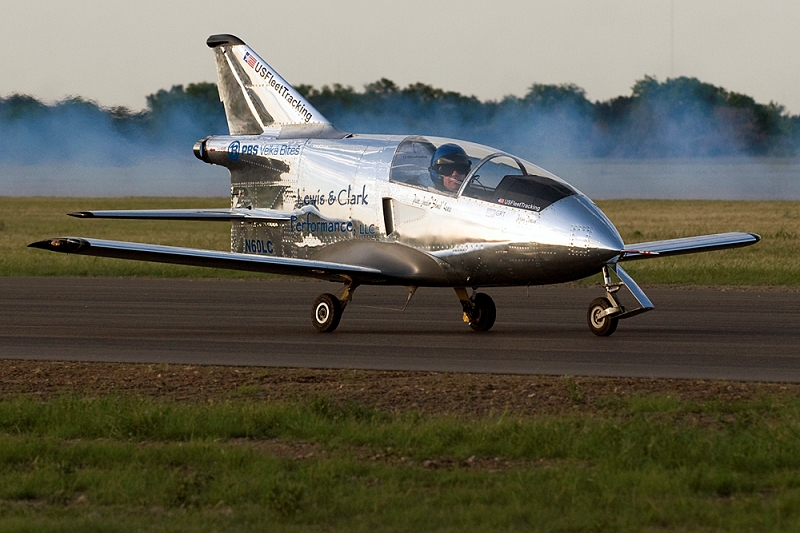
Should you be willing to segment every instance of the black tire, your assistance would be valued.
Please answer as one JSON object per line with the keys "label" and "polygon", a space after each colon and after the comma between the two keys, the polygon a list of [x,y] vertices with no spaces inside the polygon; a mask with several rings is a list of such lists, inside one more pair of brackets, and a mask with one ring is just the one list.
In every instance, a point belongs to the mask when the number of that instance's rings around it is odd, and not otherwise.
{"label": "black tire", "polygon": [[474,307],[469,325],[473,330],[482,332],[487,331],[494,325],[496,318],[496,307],[492,299],[489,295],[482,293],[476,293],[473,299]]}
{"label": "black tire", "polygon": [[588,309],[587,316],[587,322],[592,333],[598,336],[609,336],[616,331],[619,319],[615,317],[604,316],[599,318],[596,316],[612,306],[611,302],[606,297],[601,297],[592,301]]}
{"label": "black tire", "polygon": [[335,296],[328,293],[319,295],[313,304],[312,313],[312,323],[318,332],[332,332],[338,327],[343,311],[340,300]]}

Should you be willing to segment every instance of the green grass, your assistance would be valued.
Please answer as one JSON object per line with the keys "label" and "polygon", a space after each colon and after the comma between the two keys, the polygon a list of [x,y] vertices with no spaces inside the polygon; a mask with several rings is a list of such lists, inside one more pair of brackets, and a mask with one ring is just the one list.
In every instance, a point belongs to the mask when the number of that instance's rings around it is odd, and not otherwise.
{"label": "green grass", "polygon": [[265,276],[234,271],[92,257],[45,253],[41,250],[26,248],[32,242],[58,236],[79,236],[230,251],[230,222],[154,221],[82,219],[66,216],[68,212],[108,209],[149,209],[229,207],[229,200],[224,198],[149,198],[145,197],[84,199],[72,198],[18,198],[0,197],[0,276],[129,276],[203,278],[244,278]]}
{"label": "green grass", "polygon": [[[631,243],[729,231],[747,231],[759,233],[763,239],[759,244],[747,248],[625,263],[625,267],[639,283],[652,283],[708,285],[800,286],[800,202],[792,201],[744,202],[712,201],[615,200],[597,202],[618,228],[626,243]],[[76,219],[65,215],[70,211],[97,209],[122,209],[220,207],[229,204],[226,198],[117,198],[95,199],[55,198],[6,198],[0,198],[0,276],[130,276],[235,278],[264,276],[240,272],[47,253],[25,247],[31,242],[51,237],[71,235],[224,250],[230,250],[230,224],[220,222],[125,221]]]}
{"label": "green grass", "polygon": [[639,283],[652,284],[657,283],[707,285],[796,286],[800,284],[800,201],[766,201],[760,202],[724,201],[615,200],[597,202],[618,229],[626,243],[634,243],[704,234],[740,231],[759,233],[763,240],[751,247],[716,252],[646,260],[625,263],[624,267]]}
{"label": "green grass", "polygon": [[337,405],[323,398],[292,403],[258,403],[242,400],[196,406],[127,397],[32,399],[20,397],[0,401],[0,531],[65,531],[95,529],[110,531],[410,531],[798,531],[800,523],[800,400],[789,395],[767,395],[749,401],[696,403],[663,396],[604,399],[605,416],[579,411],[565,416],[516,417],[510,414],[472,418],[384,412],[353,403]]}

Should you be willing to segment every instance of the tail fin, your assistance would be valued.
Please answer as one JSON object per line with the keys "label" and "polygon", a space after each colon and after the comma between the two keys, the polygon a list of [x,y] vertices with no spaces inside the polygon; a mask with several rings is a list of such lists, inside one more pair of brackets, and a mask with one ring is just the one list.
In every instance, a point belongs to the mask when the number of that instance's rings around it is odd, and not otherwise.
{"label": "tail fin", "polygon": [[230,134],[261,134],[273,130],[279,130],[288,125],[312,125],[314,130],[334,129],[326,118],[240,39],[232,35],[222,34],[209,37],[206,44],[214,50],[218,73],[220,98],[224,104]]}

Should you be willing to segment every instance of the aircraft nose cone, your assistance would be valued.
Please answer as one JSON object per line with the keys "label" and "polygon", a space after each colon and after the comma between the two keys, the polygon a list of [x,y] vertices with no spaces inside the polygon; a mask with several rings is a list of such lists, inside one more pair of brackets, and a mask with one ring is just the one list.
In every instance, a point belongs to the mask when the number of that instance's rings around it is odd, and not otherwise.
{"label": "aircraft nose cone", "polygon": [[603,256],[605,261],[614,257],[625,247],[621,237],[615,227],[600,209],[585,196],[578,194],[563,199],[546,209],[542,213],[542,221],[549,225],[560,234],[564,244],[573,249],[591,251],[592,255]]}
{"label": "aircraft nose cone", "polygon": [[593,225],[593,230],[590,238],[591,246],[594,248],[611,250],[617,253],[624,249],[624,243],[617,229],[600,209],[586,197],[581,196],[577,198],[579,202],[585,209],[585,216],[590,219]]}

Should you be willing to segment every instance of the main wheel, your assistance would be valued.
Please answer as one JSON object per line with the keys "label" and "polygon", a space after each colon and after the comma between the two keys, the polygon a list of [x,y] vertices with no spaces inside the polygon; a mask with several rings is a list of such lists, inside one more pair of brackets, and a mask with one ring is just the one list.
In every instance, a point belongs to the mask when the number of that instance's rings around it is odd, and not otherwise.
{"label": "main wheel", "polygon": [[312,323],[318,332],[332,332],[338,327],[343,311],[340,300],[336,296],[326,293],[318,296],[313,305],[313,312]]}
{"label": "main wheel", "polygon": [[469,325],[475,331],[487,331],[492,327],[495,322],[496,316],[496,308],[492,299],[489,295],[482,293],[476,293],[473,299],[474,307]]}
{"label": "main wheel", "polygon": [[605,296],[592,301],[589,307],[587,315],[587,322],[592,333],[598,336],[609,336],[614,333],[617,327],[619,319],[615,317],[605,316],[598,316],[605,310],[612,307],[611,303]]}

